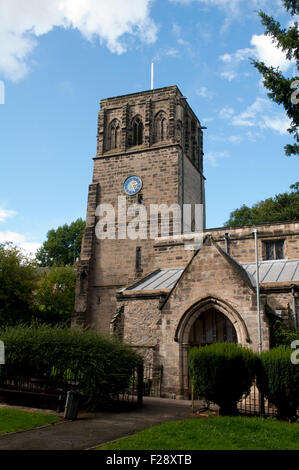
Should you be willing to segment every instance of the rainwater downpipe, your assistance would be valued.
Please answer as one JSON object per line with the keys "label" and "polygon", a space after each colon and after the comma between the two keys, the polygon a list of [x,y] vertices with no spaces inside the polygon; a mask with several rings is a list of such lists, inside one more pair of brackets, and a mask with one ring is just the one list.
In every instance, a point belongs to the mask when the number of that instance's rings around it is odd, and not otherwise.
{"label": "rainwater downpipe", "polygon": [[230,237],[229,233],[225,233],[224,237],[225,239],[225,250],[228,255],[229,253],[230,249],[229,245]]}
{"label": "rainwater downpipe", "polygon": [[181,231],[183,234],[185,229],[184,224],[184,151],[183,147],[181,147],[182,165],[182,197],[181,222]]}
{"label": "rainwater downpipe", "polygon": [[[255,242],[256,265],[256,290],[257,306],[258,328],[258,351],[260,355],[262,352],[262,344],[261,323],[260,300],[260,288],[259,271],[259,267],[258,244],[258,240],[257,229],[254,229],[253,231]],[[261,416],[265,416],[265,408],[264,395],[260,390],[259,392],[260,414]]]}
{"label": "rainwater downpipe", "polygon": [[259,267],[258,250],[258,246],[257,229],[253,230],[253,231],[255,242],[256,267],[256,287],[257,307],[258,328],[258,349],[259,355],[262,351],[262,343],[261,326],[261,322],[260,301],[260,292]]}
{"label": "rainwater downpipe", "polygon": [[297,319],[296,302],[295,291],[295,287],[293,284],[291,287],[292,297],[293,308],[293,312],[294,326],[296,332],[297,330]]}

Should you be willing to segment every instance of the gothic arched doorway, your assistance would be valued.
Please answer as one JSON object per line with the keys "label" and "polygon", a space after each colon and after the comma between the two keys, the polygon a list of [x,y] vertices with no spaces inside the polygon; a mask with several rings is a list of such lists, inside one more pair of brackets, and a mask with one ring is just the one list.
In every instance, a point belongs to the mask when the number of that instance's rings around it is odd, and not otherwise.
{"label": "gothic arched doorway", "polygon": [[180,356],[180,393],[181,397],[190,398],[190,392],[188,368],[188,353],[192,346],[202,346],[218,342],[231,342],[245,345],[249,340],[248,332],[245,323],[238,313],[227,303],[219,299],[208,297],[198,302],[188,309],[182,317],[176,331],[175,340],[179,343],[180,349],[179,358]]}
{"label": "gothic arched doorway", "polygon": [[236,331],[232,323],[225,315],[215,308],[210,308],[210,309],[202,313],[194,322],[190,330],[188,343],[190,347],[195,346],[202,346],[218,342],[229,342],[238,343]]}

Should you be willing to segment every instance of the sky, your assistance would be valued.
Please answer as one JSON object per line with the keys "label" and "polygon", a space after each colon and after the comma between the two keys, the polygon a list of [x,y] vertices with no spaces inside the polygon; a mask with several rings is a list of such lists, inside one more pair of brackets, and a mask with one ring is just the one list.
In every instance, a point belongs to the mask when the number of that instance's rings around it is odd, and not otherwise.
{"label": "sky", "polygon": [[32,254],[45,241],[48,230],[86,216],[88,186],[92,181],[93,158],[96,152],[97,116],[101,99],[150,89],[151,61],[155,63],[154,88],[177,85],[202,124],[208,128],[204,132],[204,172],[206,181],[207,228],[220,227],[227,221],[231,212],[243,204],[250,205],[279,193],[288,191],[290,185],[299,179],[299,157],[285,157],[283,146],[294,141],[287,131],[289,124],[283,108],[275,104],[268,98],[259,73],[249,61],[254,58],[279,68],[288,76],[296,76],[296,68],[264,33],[258,13],[262,9],[280,21],[283,27],[287,27],[292,19],[282,6],[282,0],[147,0],[25,0],[0,0],[0,242],[11,241]]}

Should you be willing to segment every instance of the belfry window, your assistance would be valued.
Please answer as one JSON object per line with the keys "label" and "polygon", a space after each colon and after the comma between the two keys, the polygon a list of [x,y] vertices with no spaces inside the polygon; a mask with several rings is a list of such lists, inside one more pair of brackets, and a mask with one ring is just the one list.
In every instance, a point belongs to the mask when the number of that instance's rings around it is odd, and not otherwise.
{"label": "belfry window", "polygon": [[166,114],[162,111],[160,111],[157,115],[155,119],[155,141],[158,142],[163,141],[167,139],[167,123]]}
{"label": "belfry window", "polygon": [[136,117],[133,122],[133,144],[134,146],[138,145],[142,145],[143,141],[143,124],[140,118],[138,117]]}
{"label": "belfry window", "polygon": [[84,270],[82,273],[81,271],[80,278],[79,291],[79,295],[84,295],[86,294],[87,286],[87,274]]}
{"label": "belfry window", "polygon": [[117,119],[115,119],[110,123],[109,130],[109,149],[115,149],[120,147],[120,125]]}

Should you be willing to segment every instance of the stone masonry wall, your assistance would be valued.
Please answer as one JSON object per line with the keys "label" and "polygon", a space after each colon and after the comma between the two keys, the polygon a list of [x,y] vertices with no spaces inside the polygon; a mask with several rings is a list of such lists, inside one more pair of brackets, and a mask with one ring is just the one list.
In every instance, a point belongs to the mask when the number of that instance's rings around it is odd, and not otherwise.
{"label": "stone masonry wall", "polygon": [[[182,394],[181,388],[182,358],[182,352],[178,344],[174,340],[180,320],[188,309],[203,298],[210,297],[218,299],[225,302],[234,309],[242,320],[239,325],[242,332],[237,342],[256,350],[258,346],[258,333],[256,299],[255,291],[247,285],[214,246],[204,245],[201,250],[186,270],[177,286],[173,291],[162,311],[162,323],[161,327],[163,338],[159,351],[161,363],[163,364],[165,381],[163,385],[165,393],[171,393]],[[269,349],[269,337],[268,320],[264,313],[264,307],[265,299],[262,303],[262,315],[263,349]],[[245,329],[247,330],[249,343],[246,339]],[[188,380],[186,375],[183,380]]]}

